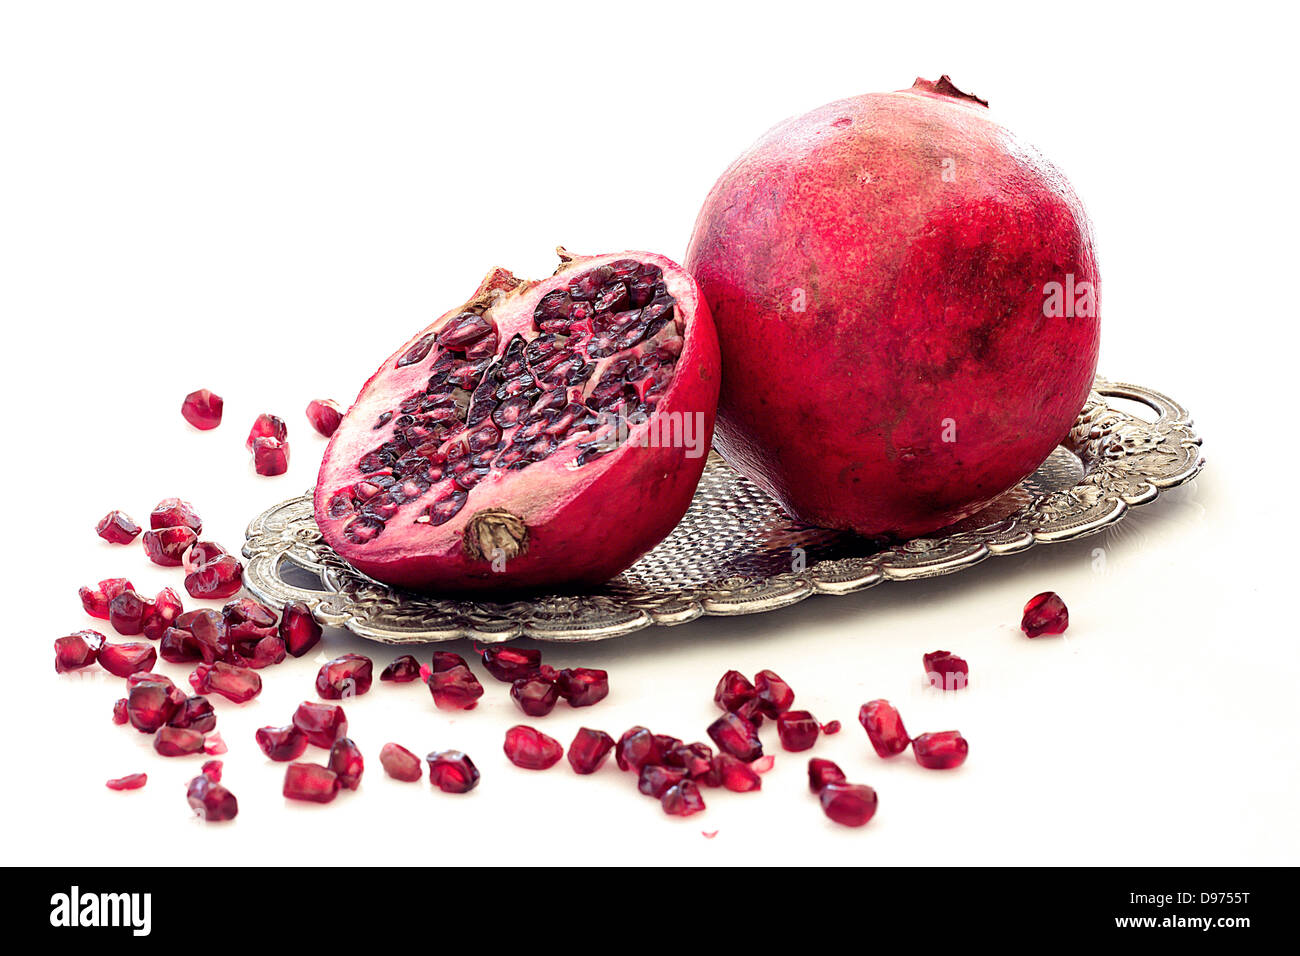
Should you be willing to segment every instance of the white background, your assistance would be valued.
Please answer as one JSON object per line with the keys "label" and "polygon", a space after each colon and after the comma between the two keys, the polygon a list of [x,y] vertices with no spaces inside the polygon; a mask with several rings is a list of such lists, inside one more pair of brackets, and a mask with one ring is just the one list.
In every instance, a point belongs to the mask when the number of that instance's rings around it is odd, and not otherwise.
{"label": "white background", "polygon": [[[960,4],[613,4],[53,3],[6,5],[0,25],[0,289],[6,333],[6,406],[3,843],[6,861],[117,864],[160,860],[141,848],[172,847],[201,862],[527,863],[1297,863],[1294,551],[1288,495],[1294,425],[1282,392],[1295,386],[1295,103],[1284,71],[1296,27],[1247,4],[1062,8]],[[242,809],[232,826],[193,820],[182,795],[200,761],[156,758],[146,737],[109,721],[122,682],[97,669],[55,677],[51,639],[94,623],[77,604],[78,585],[124,574],[149,593],[182,577],[94,537],[95,520],[114,507],[144,521],[157,498],[179,494],[197,504],[212,538],[236,549],[251,515],[312,485],[322,446],[301,413],[311,397],[350,399],[381,358],[500,263],[530,277],[550,274],[557,242],[586,254],[644,247],[681,259],[698,206],[724,166],[776,121],[846,95],[901,87],[943,73],[991,102],[993,112],[1067,171],[1093,216],[1104,281],[1102,373],[1164,389],[1193,409],[1209,463],[1204,476],[1097,538],[999,559],[942,580],[882,587],[750,618],[705,620],[588,647],[546,650],[551,664],[607,667],[614,693],[594,710],[559,709],[539,724],[566,743],[584,722],[616,734],[635,722],[695,740],[714,716],[711,689],[723,669],[776,669],[817,716],[846,726],[815,749],[881,793],[878,817],[859,832],[830,825],[805,789],[805,755],[778,754],[760,795],[706,791],[706,814],[669,820],[621,774],[528,773],[506,764],[499,741],[518,713],[495,681],[479,709],[454,719],[436,711],[422,685],[381,685],[346,707],[370,767],[360,790],[324,807],[289,805],[279,796],[282,768],[264,761],[252,734],[312,697],[313,656],[266,672],[264,694],[242,708],[219,701],[228,782]],[[972,743],[968,765],[948,775],[875,758],[855,717],[861,702],[881,695],[896,701],[911,732],[959,728]],[[387,739],[417,751],[464,748],[484,773],[475,793],[458,798],[385,778],[376,756]],[[293,467],[282,479],[256,477],[242,446],[251,419],[266,410],[289,421]],[[1064,595],[1074,620],[1066,638],[1028,641],[1015,628],[1025,599],[1046,588]],[[945,696],[924,686],[920,654],[940,646],[971,660],[973,686]],[[200,386],[225,395],[225,425],[199,434],[179,418],[180,397]],[[109,793],[104,779],[146,769],[144,791]],[[393,653],[332,632],[328,652]]]}

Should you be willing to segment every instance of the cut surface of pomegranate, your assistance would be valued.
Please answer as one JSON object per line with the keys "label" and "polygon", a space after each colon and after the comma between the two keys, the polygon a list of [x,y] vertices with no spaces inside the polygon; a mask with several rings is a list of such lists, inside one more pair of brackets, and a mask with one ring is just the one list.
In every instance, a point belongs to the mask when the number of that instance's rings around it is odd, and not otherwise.
{"label": "cut surface of pomegranate", "polygon": [[[601,583],[621,571],[666,536],[685,511],[704,466],[711,436],[718,383],[718,353],[710,317],[689,274],[665,258],[641,252],[581,259],[562,252],[558,274],[540,282],[521,281],[500,268],[490,273],[471,300],[451,310],[398,349],[368,382],[330,440],[316,485],[316,518],[326,542],[360,570],[386,583],[426,590],[505,589]],[[617,509],[617,521],[592,522],[591,515]]]}
{"label": "cut surface of pomegranate", "polygon": [[930,685],[942,690],[958,690],[964,688],[968,682],[969,668],[965,660],[945,650],[937,650],[923,655],[923,663]]}
{"label": "cut surface of pomegranate", "polygon": [[863,826],[875,815],[879,799],[873,788],[863,785],[835,782],[828,782],[820,790],[819,797],[823,811],[828,818],[841,825],[853,827]]}
{"label": "cut surface of pomegranate", "polygon": [[321,667],[316,678],[316,691],[322,698],[331,700],[344,699],[365,694],[372,685],[373,663],[370,658],[361,655],[349,653],[327,662]]}
{"label": "cut surface of pomegranate", "polygon": [[181,410],[183,418],[196,428],[202,430],[209,430],[217,427],[222,420],[223,402],[221,397],[207,389],[200,389],[188,394],[184,399]]}
{"label": "cut surface of pomegranate", "polygon": [[470,758],[462,752],[454,750],[448,750],[429,754],[426,759],[429,764],[431,783],[443,792],[460,794],[468,792],[478,785],[480,773]]}
{"label": "cut surface of pomegranate", "polygon": [[1021,629],[1028,637],[1033,638],[1046,634],[1061,634],[1067,629],[1069,622],[1068,609],[1060,597],[1054,592],[1048,591],[1035,595],[1025,606],[1022,618]]}
{"label": "cut surface of pomegranate", "polygon": [[967,758],[969,749],[968,743],[957,730],[922,734],[912,741],[913,753],[918,764],[929,769],[953,769],[962,765]]}
{"label": "cut surface of pomegranate", "polygon": [[143,773],[136,773],[117,778],[108,780],[106,783],[107,788],[117,791],[123,791],[141,789],[147,782],[147,774]]}
{"label": "cut surface of pomegranate", "polygon": [[127,544],[134,540],[141,532],[141,528],[127,515],[123,512],[115,510],[105,515],[98,523],[96,527],[97,534],[106,541],[116,544]]}
{"label": "cut surface of pomegranate", "polygon": [[342,413],[337,402],[326,399],[314,399],[306,406],[306,415],[313,428],[326,438],[331,437],[338,427],[342,419]]}
{"label": "cut surface of pomegranate", "polygon": [[383,745],[380,752],[380,761],[387,775],[395,779],[407,782],[419,781],[423,772],[421,761],[414,753],[395,743],[389,742]]}
{"label": "cut surface of pomegranate", "polygon": [[510,762],[521,768],[533,770],[545,770],[554,765],[564,754],[564,747],[553,738],[533,728],[523,725],[517,725],[507,730],[503,749]]}
{"label": "cut surface of pomegranate", "polygon": [[304,733],[311,744],[328,750],[338,738],[346,735],[348,723],[342,706],[307,702],[302,702],[294,713],[292,724]]}
{"label": "cut surface of pomegranate", "polygon": [[608,759],[615,745],[613,738],[603,731],[582,727],[577,732],[567,751],[567,759],[575,772],[582,775],[589,775],[600,769]]}
{"label": "cut surface of pomegranate", "polygon": [[906,749],[910,741],[898,711],[888,700],[878,699],[862,705],[859,712],[859,720],[866,731],[873,748],[880,757],[892,757]]}
{"label": "cut surface of pomegranate", "polygon": [[335,798],[341,786],[340,780],[335,772],[326,767],[307,763],[290,763],[286,770],[282,791],[284,797],[296,800],[320,803],[329,803]]}

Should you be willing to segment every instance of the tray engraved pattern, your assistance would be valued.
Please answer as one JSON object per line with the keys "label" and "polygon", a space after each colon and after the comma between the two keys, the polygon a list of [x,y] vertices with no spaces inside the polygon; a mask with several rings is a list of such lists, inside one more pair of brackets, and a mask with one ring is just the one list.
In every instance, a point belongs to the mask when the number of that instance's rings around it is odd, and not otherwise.
{"label": "tray engraved pattern", "polygon": [[[321,623],[392,645],[467,639],[495,644],[523,636],[548,641],[589,641],[621,636],[652,625],[676,625],[707,615],[741,615],[781,608],[816,594],[848,594],[885,582],[927,578],[956,572],[992,557],[1094,534],[1122,519],[1129,509],[1195,477],[1205,463],[1189,415],[1177,402],[1154,390],[1099,378],[1069,437],[1036,472],[974,516],[929,536],[888,545],[795,522],[776,503],[712,452],[690,509],[670,536],[621,575],[597,590],[503,602],[426,595],[394,589],[356,571],[323,543],[313,517],[311,492],[274,506],[253,520],[247,530],[245,584],[252,593],[276,607],[289,600],[305,600]],[[1154,410],[1154,424],[1127,412],[1108,399],[1133,400]]]}

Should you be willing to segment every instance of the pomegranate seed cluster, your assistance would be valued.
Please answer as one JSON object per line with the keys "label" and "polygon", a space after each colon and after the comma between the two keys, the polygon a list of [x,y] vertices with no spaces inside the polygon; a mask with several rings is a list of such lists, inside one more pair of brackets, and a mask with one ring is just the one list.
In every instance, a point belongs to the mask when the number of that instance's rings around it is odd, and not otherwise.
{"label": "pomegranate seed cluster", "polygon": [[377,538],[408,504],[421,503],[406,512],[408,522],[436,526],[451,520],[464,507],[473,489],[492,473],[523,469],[569,449],[578,468],[617,448],[621,437],[615,418],[651,414],[671,380],[684,339],[660,267],[625,258],[587,271],[539,299],[529,334],[516,334],[503,344],[489,307],[473,306],[415,342],[394,362],[394,370],[423,365],[428,377],[424,387],[375,417],[376,444],[357,460],[361,480],[331,493],[329,517],[347,521],[341,533],[350,543],[364,545]]}

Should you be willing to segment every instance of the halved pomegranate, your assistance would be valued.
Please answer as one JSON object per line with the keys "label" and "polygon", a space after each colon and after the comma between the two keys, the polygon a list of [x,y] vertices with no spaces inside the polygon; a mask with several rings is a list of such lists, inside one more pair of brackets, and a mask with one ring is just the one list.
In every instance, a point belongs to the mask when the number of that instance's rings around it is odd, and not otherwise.
{"label": "halved pomegranate", "polygon": [[662,256],[642,252],[580,258],[560,250],[561,266],[554,277],[536,282],[522,281],[503,269],[493,269],[470,300],[445,314],[397,350],[368,381],[327,447],[316,487],[315,514],[324,538],[341,556],[370,576],[392,584],[425,590],[519,588],[601,583],[623,570],[667,535],[687,509],[710,448],[719,382],[719,355],[711,317],[690,274]]}

